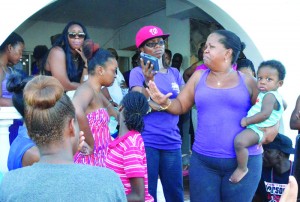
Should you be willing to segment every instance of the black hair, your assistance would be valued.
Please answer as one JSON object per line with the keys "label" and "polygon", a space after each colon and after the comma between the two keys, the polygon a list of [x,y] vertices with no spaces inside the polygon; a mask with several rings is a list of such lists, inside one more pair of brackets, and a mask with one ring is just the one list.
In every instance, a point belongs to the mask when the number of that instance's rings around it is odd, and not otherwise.
{"label": "black hair", "polygon": [[198,50],[197,54],[198,58],[199,61],[203,60],[203,55],[204,51],[203,47],[204,48],[206,44],[206,42],[202,42],[199,49]]}
{"label": "black hair", "polygon": [[143,130],[144,126],[144,122],[143,118],[147,113],[149,109],[149,105],[147,100],[145,96],[142,93],[134,91],[132,91],[127,94],[124,97],[121,103],[121,104],[124,108],[123,114],[124,113],[125,124],[129,130],[134,130],[140,132]]}
{"label": "black hair", "polygon": [[89,39],[85,41],[83,45],[83,52],[86,57],[88,60],[88,73],[92,75],[94,75],[95,69],[97,65],[99,65],[105,67],[105,63],[111,58],[114,58],[115,60],[115,56],[109,51],[101,48],[100,49],[98,44],[93,42],[93,40]]}
{"label": "black hair", "polygon": [[284,65],[280,62],[276,60],[267,60],[269,61],[264,61],[259,65],[258,70],[259,72],[260,68],[267,66],[273,69],[275,69],[279,72],[278,73],[279,80],[284,80],[286,73],[286,71]]}
{"label": "black hair", "polygon": [[255,69],[253,64],[252,61],[246,58],[244,58],[237,61],[237,70],[240,70],[242,68],[247,68],[251,69],[254,74],[254,77],[256,77]]}
{"label": "black hair", "polygon": [[165,54],[168,54],[170,58],[171,60],[172,58],[172,51],[168,49],[165,49]]}
{"label": "black hair", "polygon": [[19,43],[23,43],[24,45],[24,41],[22,37],[18,34],[14,32],[12,32],[5,40],[1,45],[0,48],[0,53],[4,52],[8,45],[12,45],[13,46],[17,45]]}
{"label": "black hair", "polygon": [[108,48],[107,50],[111,52],[111,53],[115,58],[118,62],[119,57],[117,51],[113,48]]}
{"label": "black hair", "polygon": [[171,67],[174,67],[178,69],[179,71],[180,69],[180,67],[182,63],[183,57],[180,53],[175,53],[172,59],[172,62]]}
{"label": "black hair", "polygon": [[12,93],[12,100],[13,104],[16,109],[21,115],[23,118],[24,116],[25,110],[24,112],[25,107],[23,95],[23,91],[26,84],[33,78],[32,76],[28,76],[20,71],[16,70],[10,74],[8,78],[6,87],[8,91]]}
{"label": "black hair", "polygon": [[35,46],[33,53],[33,56],[36,60],[41,59],[45,56],[48,51],[48,49],[46,45],[39,45]]}
{"label": "black hair", "polygon": [[244,50],[246,46],[245,43],[241,42],[240,38],[234,33],[230,31],[226,30],[214,30],[216,31],[211,32],[219,35],[223,37],[219,40],[220,43],[224,45],[226,49],[232,49],[232,59],[231,64],[237,63],[236,62],[240,54],[240,52]]}
{"label": "black hair", "polygon": [[131,57],[131,60],[132,68],[139,66],[140,66],[140,59],[139,61],[140,57],[140,54],[141,53],[137,52]]}

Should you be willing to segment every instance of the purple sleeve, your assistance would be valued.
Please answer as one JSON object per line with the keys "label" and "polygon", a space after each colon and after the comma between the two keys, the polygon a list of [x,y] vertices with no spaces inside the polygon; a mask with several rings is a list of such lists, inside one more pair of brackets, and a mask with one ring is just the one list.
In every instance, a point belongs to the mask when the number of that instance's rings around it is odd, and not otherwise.
{"label": "purple sleeve", "polygon": [[170,69],[172,72],[177,82],[178,86],[182,86],[186,84],[185,83],[182,76],[178,70],[177,68],[170,67]]}
{"label": "purple sleeve", "polygon": [[138,86],[143,87],[143,83],[145,79],[144,80],[144,75],[143,75],[141,67],[136,67],[132,69],[130,73],[129,81],[129,85],[130,89],[131,89],[136,86]]}

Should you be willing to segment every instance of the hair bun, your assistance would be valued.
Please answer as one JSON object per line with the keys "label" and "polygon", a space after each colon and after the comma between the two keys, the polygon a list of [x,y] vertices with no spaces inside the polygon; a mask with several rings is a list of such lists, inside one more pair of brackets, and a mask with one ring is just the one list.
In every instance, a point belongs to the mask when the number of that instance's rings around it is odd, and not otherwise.
{"label": "hair bun", "polygon": [[44,109],[48,109],[54,106],[58,100],[62,97],[64,93],[64,89],[60,82],[55,78],[51,76],[43,76],[41,75],[34,78],[30,81],[28,83],[25,87],[24,92],[24,98],[27,105],[32,107],[35,108]]}
{"label": "hair bun", "polygon": [[89,60],[93,57],[94,53],[98,51],[100,49],[100,45],[99,44],[94,42],[93,40],[89,39],[88,39],[84,41],[83,46],[83,52],[86,58]]}

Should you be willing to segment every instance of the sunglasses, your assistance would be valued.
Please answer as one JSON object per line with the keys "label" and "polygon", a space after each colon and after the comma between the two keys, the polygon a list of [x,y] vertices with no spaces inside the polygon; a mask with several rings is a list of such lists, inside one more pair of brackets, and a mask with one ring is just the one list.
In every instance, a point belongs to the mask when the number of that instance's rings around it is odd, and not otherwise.
{"label": "sunglasses", "polygon": [[163,40],[162,40],[158,42],[150,42],[145,44],[147,47],[152,48],[156,47],[156,45],[162,46],[165,45],[165,41]]}
{"label": "sunglasses", "polygon": [[73,32],[69,32],[68,34],[69,38],[73,39],[77,37],[76,36],[81,39],[85,38],[85,35],[87,35],[83,32],[79,32],[77,33]]}

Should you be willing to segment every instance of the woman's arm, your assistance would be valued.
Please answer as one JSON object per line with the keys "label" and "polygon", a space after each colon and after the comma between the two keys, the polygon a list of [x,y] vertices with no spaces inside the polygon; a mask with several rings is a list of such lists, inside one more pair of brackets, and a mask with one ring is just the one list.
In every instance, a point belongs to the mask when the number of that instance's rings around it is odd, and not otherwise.
{"label": "woman's arm", "polygon": [[94,139],[89,125],[88,120],[85,113],[90,103],[92,102],[94,94],[93,90],[83,87],[79,88],[78,88],[74,96],[72,101],[76,110],[76,114],[78,121],[80,129],[80,130],[84,132],[85,140],[85,141],[90,147],[93,151],[94,145]]}
{"label": "woman's arm", "polygon": [[144,178],[140,178],[142,177],[138,178],[132,178],[128,179],[130,180],[131,189],[131,193],[127,195],[127,198],[128,202],[141,202],[145,201],[145,191]]}
{"label": "woman's arm", "polygon": [[39,161],[40,159],[40,154],[38,149],[37,146],[32,146],[34,147],[29,148],[24,154],[22,158],[22,167],[29,166],[30,166],[34,163]]}
{"label": "woman's arm", "polygon": [[184,81],[187,82],[192,75],[194,73],[197,66],[198,62],[196,62],[194,63],[184,71],[183,76]]}
{"label": "woman's arm", "polygon": [[290,122],[290,128],[294,130],[300,130],[300,96],[298,96],[295,107],[291,115]]}
{"label": "woman's arm", "polygon": [[51,72],[52,76],[59,80],[60,82],[63,86],[66,91],[72,90],[76,90],[80,84],[80,83],[75,82],[71,82],[68,77],[67,73],[66,60],[66,55],[63,49],[59,47],[55,47],[53,48],[52,48],[48,56],[47,61],[47,70]]}

